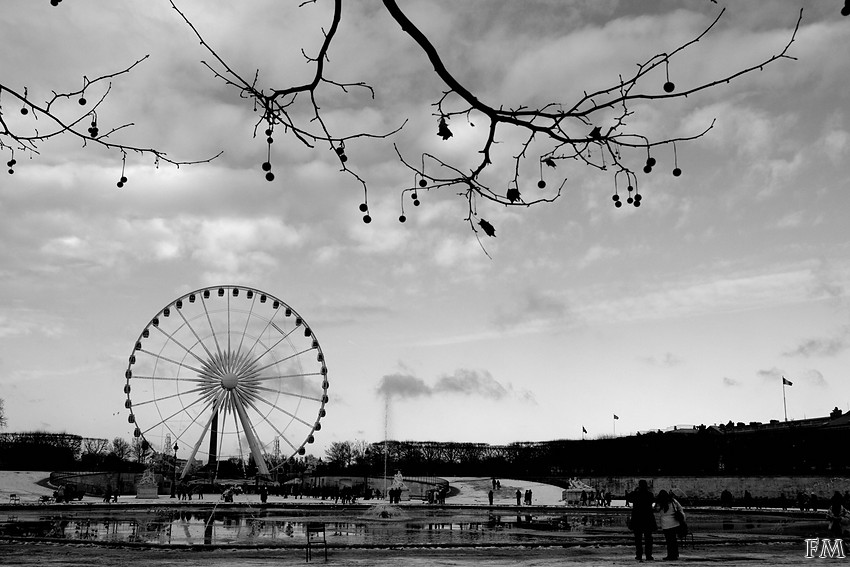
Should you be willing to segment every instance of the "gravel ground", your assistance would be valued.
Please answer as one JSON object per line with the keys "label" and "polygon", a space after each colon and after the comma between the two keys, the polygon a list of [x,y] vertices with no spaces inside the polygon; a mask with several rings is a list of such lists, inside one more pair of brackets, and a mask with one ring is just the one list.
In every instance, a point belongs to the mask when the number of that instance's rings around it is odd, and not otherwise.
{"label": "gravel ground", "polygon": [[[19,543],[0,542],[0,564],[21,566],[74,567],[122,566],[169,567],[177,565],[191,567],[221,566],[226,567],[271,566],[305,564],[304,549],[270,549],[250,550],[220,549],[207,551],[114,548],[71,544]],[[463,549],[446,548],[430,549],[417,548],[403,549],[330,549],[327,563],[339,566],[394,566],[417,567],[451,566],[464,567],[517,567],[617,566],[637,564],[630,546],[589,548],[485,548]],[[718,565],[744,567],[755,565],[800,565],[806,563],[802,541],[800,545],[780,544],[758,545],[718,545],[692,550],[684,550],[678,562],[689,565]],[[324,563],[324,556],[316,553],[313,562]],[[832,563],[842,561],[823,559],[816,563]]]}

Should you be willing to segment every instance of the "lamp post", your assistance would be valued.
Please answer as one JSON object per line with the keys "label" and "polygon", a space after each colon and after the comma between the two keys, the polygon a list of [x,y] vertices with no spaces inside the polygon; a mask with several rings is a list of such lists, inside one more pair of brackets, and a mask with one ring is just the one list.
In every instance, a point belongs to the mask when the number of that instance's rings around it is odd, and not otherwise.
{"label": "lamp post", "polygon": [[176,442],[173,447],[174,451],[174,455],[173,459],[174,461],[172,482],[171,491],[171,498],[175,498],[176,481],[177,465],[177,457],[178,445]]}

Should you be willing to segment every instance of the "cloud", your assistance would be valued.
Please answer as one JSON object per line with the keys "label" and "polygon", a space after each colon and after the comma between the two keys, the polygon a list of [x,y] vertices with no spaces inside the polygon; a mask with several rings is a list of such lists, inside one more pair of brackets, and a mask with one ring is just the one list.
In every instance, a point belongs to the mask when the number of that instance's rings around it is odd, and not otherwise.
{"label": "cloud", "polygon": [[95,214],[88,217],[80,212],[66,213],[59,218],[50,212],[40,211],[30,215],[28,242],[16,244],[14,262],[23,263],[19,258],[25,251],[48,271],[65,269],[71,277],[81,278],[90,273],[109,271],[112,275],[145,263],[169,263],[189,259],[197,261],[202,269],[230,280],[255,278],[276,268],[280,262],[280,251],[300,248],[311,231],[294,227],[279,218],[265,215],[256,217],[243,214],[202,217],[194,214],[177,214],[167,217],[162,216],[142,217],[135,215],[111,217]]}
{"label": "cloud", "polygon": [[67,325],[59,316],[40,310],[22,307],[0,307],[0,338],[6,338],[36,335],[53,338],[67,334],[68,330]]}
{"label": "cloud", "polygon": [[817,387],[826,387],[828,384],[823,375],[820,371],[813,369],[797,372],[792,375],[783,370],[774,367],[768,370],[764,369],[757,372],[757,374],[764,379],[770,381],[774,380],[778,383],[782,376],[796,384],[803,383]]}
{"label": "cloud", "polygon": [[508,398],[518,398],[531,403],[536,403],[533,393],[526,390],[516,391],[510,383],[503,384],[494,379],[488,371],[480,371],[465,369],[458,369],[452,374],[442,375],[433,386],[429,386],[421,379],[411,374],[401,373],[390,374],[382,377],[377,388],[377,392],[385,396],[412,399],[444,394],[453,395],[457,394],[491,400],[498,401]]}
{"label": "cloud", "polygon": [[[433,258],[435,263],[442,268],[454,267],[462,263],[465,264],[481,259],[483,252],[477,241],[471,238],[461,239],[444,236],[435,246],[433,252]],[[485,242],[485,245],[490,245],[490,242]]]}
{"label": "cloud", "polygon": [[414,376],[406,374],[390,374],[382,377],[377,389],[378,393],[389,397],[414,398],[432,395],[432,388],[426,385],[424,381]]}
{"label": "cloud", "polygon": [[640,360],[651,366],[656,366],[668,368],[678,366],[682,364],[684,360],[670,352],[666,352],[660,359],[654,356],[640,357]]}
{"label": "cloud", "polygon": [[835,356],[850,348],[850,327],[845,327],[838,335],[831,337],[825,337],[808,339],[803,341],[795,348],[783,353],[784,356],[792,357],[803,356],[801,357],[822,356]]}
{"label": "cloud", "polygon": [[811,295],[816,298],[820,298],[825,294],[829,297],[834,299],[841,300],[845,295],[845,283],[847,280],[846,271],[837,267],[831,262],[824,259],[820,259],[819,264],[812,269],[812,275],[814,279]]}
{"label": "cloud", "polygon": [[568,303],[553,293],[529,288],[517,294],[514,303],[499,306],[493,319],[493,323],[501,329],[531,323],[546,324],[565,320],[569,317],[571,312]]}
{"label": "cloud", "polygon": [[774,367],[770,369],[764,369],[757,371],[757,375],[765,380],[778,380],[785,375],[785,371],[778,368]]}
{"label": "cloud", "polygon": [[592,245],[587,251],[582,258],[578,260],[577,266],[582,269],[593,263],[615,257],[619,255],[620,251],[614,248],[605,247],[600,245]]}
{"label": "cloud", "polygon": [[380,301],[368,301],[356,298],[345,298],[340,301],[322,300],[310,310],[315,314],[310,319],[324,326],[353,325],[360,325],[375,324],[376,322],[389,320],[398,314],[398,310]]}
{"label": "cloud", "polygon": [[697,274],[678,280],[671,279],[648,287],[644,290],[636,289],[627,297],[616,297],[603,287],[606,296],[595,301],[589,298],[575,302],[577,315],[590,322],[601,321],[609,323],[613,321],[654,320],[721,312],[734,312],[806,300],[811,297],[813,287],[818,284],[811,268],[804,265],[790,265],[764,269],[759,273],[730,273],[721,266],[713,268],[711,273]]}
{"label": "cloud", "polygon": [[810,369],[797,375],[798,380],[800,380],[810,385],[821,388],[825,388],[829,385],[820,371],[814,369]]}
{"label": "cloud", "polygon": [[410,237],[410,232],[402,229],[399,222],[387,215],[376,215],[372,224],[365,224],[359,220],[351,226],[350,233],[352,241],[356,243],[355,249],[359,252],[365,254],[387,254],[402,251]]}
{"label": "cloud", "polygon": [[801,225],[803,221],[803,211],[796,211],[785,215],[776,221],[773,225],[777,228],[784,229],[795,228]]}
{"label": "cloud", "polygon": [[728,377],[724,376],[722,380],[723,385],[727,387],[737,387],[741,385],[741,382],[737,380],[732,379]]}
{"label": "cloud", "polygon": [[200,221],[196,227],[195,246],[191,255],[217,272],[222,272],[237,277],[256,277],[256,272],[270,269],[278,264],[275,253],[281,250],[299,245],[302,241],[302,235],[276,218],[220,218]]}
{"label": "cloud", "polygon": [[481,373],[464,369],[457,369],[453,375],[443,375],[434,386],[434,392],[458,393],[468,395],[479,395],[489,399],[499,400],[509,395],[510,391],[492,377],[488,371]]}
{"label": "cloud", "polygon": [[822,139],[823,149],[826,154],[834,165],[838,166],[843,163],[850,149],[850,134],[846,130],[834,129],[826,133]]}

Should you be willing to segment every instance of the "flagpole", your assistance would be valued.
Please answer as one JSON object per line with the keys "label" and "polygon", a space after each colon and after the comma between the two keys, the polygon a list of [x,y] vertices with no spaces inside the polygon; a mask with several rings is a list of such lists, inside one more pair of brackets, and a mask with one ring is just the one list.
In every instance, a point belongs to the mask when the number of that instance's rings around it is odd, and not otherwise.
{"label": "flagpole", "polygon": [[784,412],[784,418],[786,423],[788,421],[787,416],[786,394],[785,393],[786,380],[785,379],[783,375],[782,380],[783,404]]}

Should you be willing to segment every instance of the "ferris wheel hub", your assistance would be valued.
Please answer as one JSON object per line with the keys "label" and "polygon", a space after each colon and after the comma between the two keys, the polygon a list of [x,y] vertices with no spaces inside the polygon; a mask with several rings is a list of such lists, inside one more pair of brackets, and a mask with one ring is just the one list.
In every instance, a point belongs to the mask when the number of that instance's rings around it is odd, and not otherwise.
{"label": "ferris wheel hub", "polygon": [[227,372],[222,376],[221,381],[221,385],[223,389],[229,390],[233,390],[239,382],[239,377],[236,373],[232,372]]}

